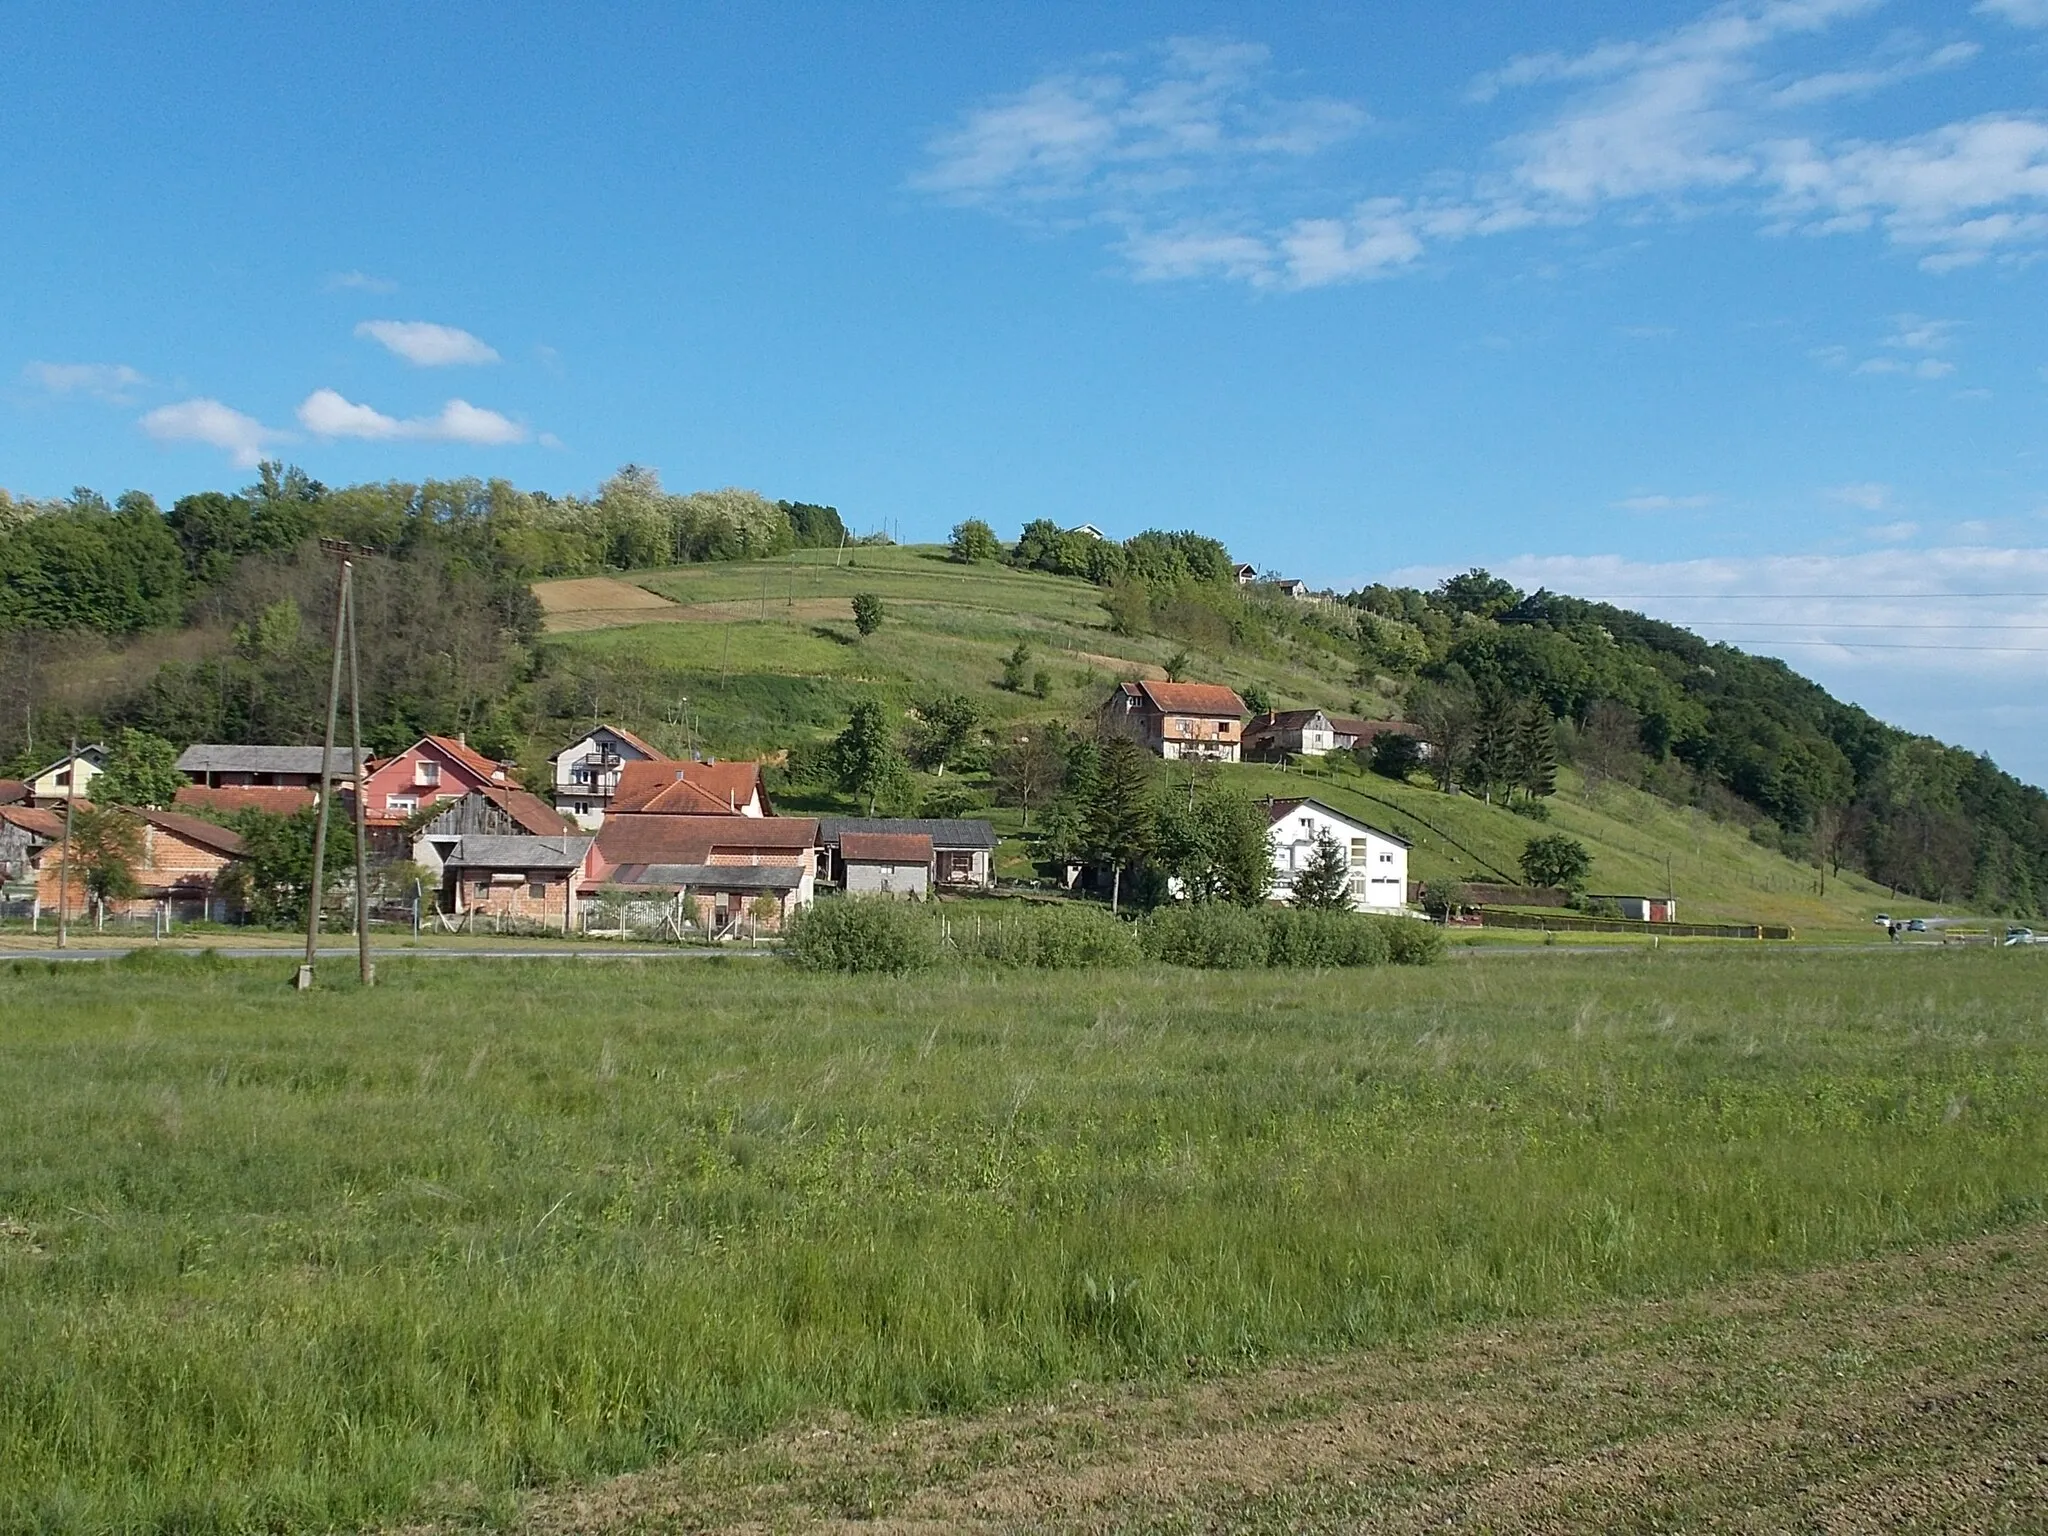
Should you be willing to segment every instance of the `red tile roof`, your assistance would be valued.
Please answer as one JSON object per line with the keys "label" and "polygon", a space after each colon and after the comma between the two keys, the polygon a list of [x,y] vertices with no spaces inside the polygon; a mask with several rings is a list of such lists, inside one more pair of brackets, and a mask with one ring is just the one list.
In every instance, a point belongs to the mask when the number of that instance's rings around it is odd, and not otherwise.
{"label": "red tile roof", "polygon": [[1136,685],[1147,697],[1153,707],[1163,713],[1190,714],[1241,717],[1249,712],[1243,701],[1231,688],[1215,684],[1159,682],[1141,679]]}
{"label": "red tile roof", "polygon": [[526,832],[538,836],[549,836],[573,833],[580,830],[577,824],[529,791],[506,786],[492,785],[478,791],[500,807]]}
{"label": "red tile roof", "polygon": [[771,810],[761,776],[761,764],[751,761],[705,763],[656,758],[651,761],[626,763],[621,767],[618,786],[611,802],[611,812],[699,815],[731,815],[758,796],[764,812]]}
{"label": "red tile roof", "polygon": [[476,774],[486,783],[503,782],[504,765],[487,757],[455,739],[430,734],[421,739],[433,745],[439,751]]}
{"label": "red tile roof", "polygon": [[597,853],[606,864],[708,864],[714,851],[779,853],[788,858],[799,858],[816,846],[818,823],[810,818],[755,817],[614,812],[607,816],[597,836]]}
{"label": "red tile roof", "polygon": [[27,799],[29,791],[26,782],[18,779],[0,778],[0,806],[21,803]]}
{"label": "red tile roof", "polygon": [[930,864],[934,852],[930,836],[919,834],[849,832],[843,835],[841,841],[841,854],[844,861],[856,863]]}
{"label": "red tile roof", "polygon": [[218,786],[188,785],[177,791],[174,806],[194,810],[208,810],[225,813],[253,808],[285,816],[316,804],[316,792],[309,787],[275,786]]}
{"label": "red tile roof", "polygon": [[35,836],[53,841],[62,837],[63,814],[58,811],[19,805],[0,806],[0,820],[19,827]]}

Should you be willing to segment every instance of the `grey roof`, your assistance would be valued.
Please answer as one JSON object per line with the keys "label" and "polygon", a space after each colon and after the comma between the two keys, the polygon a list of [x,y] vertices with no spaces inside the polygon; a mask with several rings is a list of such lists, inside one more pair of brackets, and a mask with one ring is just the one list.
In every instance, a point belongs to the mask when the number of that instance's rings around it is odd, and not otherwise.
{"label": "grey roof", "polygon": [[806,870],[797,864],[729,865],[671,864],[633,864],[617,867],[606,884],[632,888],[787,891],[801,886]]}
{"label": "grey roof", "polygon": [[990,821],[976,819],[838,818],[826,817],[819,821],[819,841],[825,845],[837,847],[845,832],[920,835],[929,837],[935,849],[995,849],[998,838]]}
{"label": "grey roof", "polygon": [[580,837],[470,834],[461,837],[444,861],[448,865],[463,868],[521,869],[573,869],[581,865],[595,839],[589,836]]}
{"label": "grey roof", "polygon": [[[181,753],[176,765],[180,771],[190,774],[229,772],[278,773],[316,777],[321,773],[323,748],[319,746],[293,746],[226,744],[194,744]],[[349,748],[338,744],[334,757],[335,772],[342,775],[349,771]]]}

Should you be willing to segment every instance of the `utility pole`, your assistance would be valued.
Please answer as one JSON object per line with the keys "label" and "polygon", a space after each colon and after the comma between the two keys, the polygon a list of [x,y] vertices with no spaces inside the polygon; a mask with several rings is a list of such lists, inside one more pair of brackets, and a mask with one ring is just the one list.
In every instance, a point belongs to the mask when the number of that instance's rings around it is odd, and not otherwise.
{"label": "utility pole", "polygon": [[321,549],[340,558],[318,806],[315,827],[304,958],[294,983],[300,991],[313,986],[325,875],[326,840],[335,788],[334,753],[346,642],[351,708],[352,782],[356,839],[356,920],[361,978],[365,986],[373,981],[366,917],[365,844],[365,809],[361,747],[359,683],[354,624],[352,556],[372,553],[342,541],[321,539]]}
{"label": "utility pole", "polygon": [[60,857],[60,874],[57,948],[68,948],[68,891],[73,820],[77,786],[77,745],[75,735],[71,738],[69,762],[67,766],[65,816]]}

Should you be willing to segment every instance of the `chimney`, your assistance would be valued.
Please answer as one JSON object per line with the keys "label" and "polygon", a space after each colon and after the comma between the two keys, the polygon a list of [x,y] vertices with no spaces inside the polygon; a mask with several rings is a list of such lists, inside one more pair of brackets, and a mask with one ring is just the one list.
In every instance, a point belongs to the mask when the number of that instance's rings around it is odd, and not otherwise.
{"label": "chimney", "polygon": [[466,748],[467,746],[466,731],[460,731],[457,738],[458,744]]}

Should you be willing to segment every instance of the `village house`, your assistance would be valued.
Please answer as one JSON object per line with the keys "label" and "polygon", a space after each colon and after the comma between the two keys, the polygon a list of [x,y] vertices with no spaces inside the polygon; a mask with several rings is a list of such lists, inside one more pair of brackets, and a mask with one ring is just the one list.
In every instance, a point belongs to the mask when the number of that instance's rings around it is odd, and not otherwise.
{"label": "village house", "polygon": [[1334,715],[1329,717],[1333,737],[1333,749],[1370,751],[1379,737],[1386,734],[1402,734],[1416,739],[1424,756],[1429,754],[1428,744],[1421,741],[1421,727],[1402,719],[1370,720],[1357,717]]}
{"label": "village house", "polygon": [[1122,682],[1101,709],[1106,727],[1131,734],[1162,758],[1236,762],[1241,759],[1242,721],[1248,710],[1234,690],[1221,685],[1142,680]]}
{"label": "village house", "polygon": [[1258,580],[1258,573],[1256,567],[1250,564],[1239,564],[1233,567],[1233,574],[1236,584],[1241,587],[1253,585]]}
{"label": "village house", "polygon": [[760,763],[753,761],[691,761],[657,759],[623,765],[609,813],[770,817],[775,814],[766,790]]}
{"label": "village house", "polygon": [[384,858],[404,857],[409,849],[403,828],[422,806],[454,800],[475,790],[510,786],[509,764],[494,761],[469,747],[464,739],[428,735],[388,760],[367,763],[363,785],[364,815],[371,851]]}
{"label": "village house", "polygon": [[[233,831],[176,811],[141,809],[130,812],[139,824],[140,857],[130,869],[138,894],[106,903],[106,916],[148,916],[159,910],[174,920],[229,919],[228,903],[218,888],[222,872],[242,853],[242,839]],[[55,912],[62,893],[68,913],[81,918],[88,914],[90,899],[85,860],[75,848],[67,883],[63,878],[63,814],[48,808],[0,807],[0,864],[10,885],[32,884],[35,915]]]}
{"label": "village house", "polygon": [[550,757],[555,808],[589,830],[599,829],[617,791],[621,769],[627,764],[659,759],[663,755],[637,736],[621,728],[602,723]]}
{"label": "village house", "polygon": [[507,786],[493,786],[471,791],[443,804],[441,811],[417,831],[410,850],[413,861],[432,872],[440,873],[457,844],[469,837],[530,837],[559,839],[579,830],[574,822],[531,792]]}
{"label": "village house", "polygon": [[1256,716],[1245,726],[1242,743],[1244,754],[1248,759],[1259,761],[1281,761],[1290,756],[1324,756],[1336,747],[1336,738],[1331,718],[1321,710],[1297,709],[1267,712]]}
{"label": "village house", "polygon": [[1353,911],[1395,913],[1404,910],[1410,844],[1404,839],[1341,813],[1312,797],[1267,800],[1274,875],[1273,899],[1290,901],[1294,875],[1311,863],[1321,833],[1327,831],[1348,854],[1350,899]]}
{"label": "village house", "polygon": [[[189,810],[222,813],[253,809],[288,815],[318,804],[323,747],[221,744],[195,744],[180,755],[176,767],[193,781],[178,791],[173,804]],[[347,746],[337,747],[333,759],[335,784],[346,787],[355,783]]]}
{"label": "village house", "polygon": [[467,917],[553,928],[568,934],[581,928],[581,900],[595,863],[595,837],[565,833],[553,835],[466,833],[451,840],[442,854],[439,910],[459,920]]}
{"label": "village house", "polygon": [[711,937],[779,932],[791,914],[814,900],[817,864],[818,821],[810,818],[622,812],[613,810],[596,836],[596,854],[585,889],[670,906],[678,923],[689,922]]}
{"label": "village house", "polygon": [[1283,595],[1301,601],[1309,600],[1312,595],[1305,580],[1284,577],[1273,584],[1276,590]]}
{"label": "village house", "polygon": [[[856,876],[844,848],[845,839],[876,836],[922,838],[927,849],[927,886],[954,889],[991,889],[994,885],[994,854],[998,840],[991,822],[978,819],[855,818],[829,817],[819,821],[819,869],[822,877],[852,893],[875,878],[871,868]],[[863,861],[875,864],[872,852]]]}
{"label": "village house", "polygon": [[75,762],[72,756],[61,758],[30,775],[26,781],[28,804],[43,807],[60,806],[75,794],[81,800],[90,799],[90,784],[106,768],[107,750],[102,742],[77,747]]}

